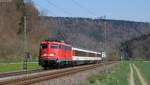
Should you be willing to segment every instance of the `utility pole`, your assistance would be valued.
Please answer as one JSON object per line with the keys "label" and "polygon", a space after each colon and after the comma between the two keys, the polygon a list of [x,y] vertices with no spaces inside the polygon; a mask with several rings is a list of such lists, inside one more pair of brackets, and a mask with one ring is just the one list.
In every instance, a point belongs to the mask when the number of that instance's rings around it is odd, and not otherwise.
{"label": "utility pole", "polygon": [[24,48],[23,57],[23,70],[27,70],[27,59],[28,61],[27,56],[27,50],[28,52],[27,43],[27,17],[25,13],[24,18],[24,46],[23,50]]}
{"label": "utility pole", "polygon": [[104,68],[104,72],[107,73],[107,65],[106,67],[107,61],[107,46],[106,48],[107,44],[107,29],[106,16],[102,16],[101,18],[103,21],[104,35],[104,41],[102,55]]}
{"label": "utility pole", "polygon": [[105,44],[104,43],[105,54],[103,55],[105,55],[104,59],[105,67],[105,73],[107,73],[107,29],[106,16],[104,16],[104,23],[105,35],[105,42],[104,40]]}
{"label": "utility pole", "polygon": [[22,0],[23,5],[24,4],[23,12],[24,26],[24,31],[23,29],[24,33],[23,37],[24,35],[23,40],[23,70],[26,70],[27,72],[28,67],[27,69],[27,64],[28,60],[30,57],[30,53],[28,51],[28,47],[27,34],[27,24],[28,26],[27,22],[28,24],[27,20],[29,15],[27,12],[27,9],[26,4],[24,0]]}

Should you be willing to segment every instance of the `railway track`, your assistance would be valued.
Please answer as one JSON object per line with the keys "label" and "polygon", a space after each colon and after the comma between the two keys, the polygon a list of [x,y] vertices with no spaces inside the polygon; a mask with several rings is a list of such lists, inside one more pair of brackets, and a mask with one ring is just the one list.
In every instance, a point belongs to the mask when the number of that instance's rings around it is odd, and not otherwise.
{"label": "railway track", "polygon": [[[75,67],[63,69],[58,70],[54,71],[48,71],[44,73],[39,73],[35,75],[32,75],[28,74],[21,77],[17,77],[12,79],[11,77],[11,79],[7,79],[2,81],[0,81],[0,85],[27,85],[36,83],[42,81],[53,79],[55,78],[64,76],[72,74],[83,71],[88,70],[101,66],[100,64],[94,64],[90,65],[87,65]],[[109,63],[107,64],[111,64],[113,63]]]}
{"label": "railway track", "polygon": [[32,74],[30,73],[35,73],[45,71],[42,69],[38,69],[34,70],[24,71],[10,72],[6,73],[2,73],[0,74],[0,78],[8,77],[13,76],[21,75],[29,73]]}

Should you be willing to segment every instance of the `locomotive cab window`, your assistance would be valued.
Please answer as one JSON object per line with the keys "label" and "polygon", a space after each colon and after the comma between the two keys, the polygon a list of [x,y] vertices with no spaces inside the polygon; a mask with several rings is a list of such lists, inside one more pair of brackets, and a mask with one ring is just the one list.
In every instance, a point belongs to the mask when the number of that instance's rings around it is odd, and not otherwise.
{"label": "locomotive cab window", "polygon": [[41,49],[45,49],[49,47],[48,46],[47,44],[41,44]]}
{"label": "locomotive cab window", "polygon": [[51,47],[51,48],[55,49],[58,48],[58,45],[56,44],[52,44]]}

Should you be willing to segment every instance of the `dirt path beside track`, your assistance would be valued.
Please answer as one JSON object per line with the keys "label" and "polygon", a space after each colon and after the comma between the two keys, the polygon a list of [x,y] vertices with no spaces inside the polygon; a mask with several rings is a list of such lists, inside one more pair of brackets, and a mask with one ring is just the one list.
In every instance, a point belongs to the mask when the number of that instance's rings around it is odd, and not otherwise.
{"label": "dirt path beside track", "polygon": [[[135,70],[136,71],[140,81],[142,85],[148,85],[148,84],[145,80],[141,73],[140,72],[140,71],[134,63],[133,66]],[[131,85],[131,84],[130,83],[130,85]]]}
{"label": "dirt path beside track", "polygon": [[129,85],[135,85],[134,76],[133,77],[134,72],[133,74],[133,68],[131,64],[129,64],[130,68],[129,79]]}

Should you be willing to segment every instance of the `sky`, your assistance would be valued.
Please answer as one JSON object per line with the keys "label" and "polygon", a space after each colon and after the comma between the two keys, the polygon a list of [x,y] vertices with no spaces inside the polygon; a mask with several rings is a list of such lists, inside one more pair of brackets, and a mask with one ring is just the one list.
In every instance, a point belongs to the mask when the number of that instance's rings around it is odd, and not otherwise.
{"label": "sky", "polygon": [[80,17],[95,18],[99,18],[105,16],[106,16],[106,19],[124,20],[136,21],[145,22],[150,22],[150,0],[32,0],[33,2],[36,6],[42,13],[47,15],[48,16],[54,16],[71,17]]}

